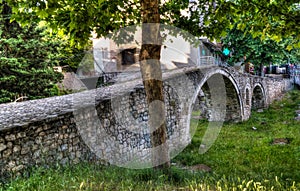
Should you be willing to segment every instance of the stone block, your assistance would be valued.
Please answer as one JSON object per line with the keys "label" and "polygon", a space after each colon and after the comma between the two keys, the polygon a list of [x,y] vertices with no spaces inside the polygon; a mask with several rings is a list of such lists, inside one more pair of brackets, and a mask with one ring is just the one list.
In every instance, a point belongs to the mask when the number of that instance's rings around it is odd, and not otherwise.
{"label": "stone block", "polygon": [[30,151],[30,147],[23,147],[21,150],[21,155],[24,155],[29,153]]}
{"label": "stone block", "polygon": [[12,150],[11,149],[8,149],[4,150],[2,155],[4,158],[8,158],[12,153]]}
{"label": "stone block", "polygon": [[6,141],[15,141],[16,140],[16,136],[13,134],[9,134],[11,135],[6,135],[5,138]]}
{"label": "stone block", "polygon": [[21,146],[17,145],[15,145],[13,149],[13,152],[16,153],[20,152],[21,150]]}
{"label": "stone block", "polygon": [[3,143],[0,143],[0,152],[4,151],[7,147],[8,146]]}

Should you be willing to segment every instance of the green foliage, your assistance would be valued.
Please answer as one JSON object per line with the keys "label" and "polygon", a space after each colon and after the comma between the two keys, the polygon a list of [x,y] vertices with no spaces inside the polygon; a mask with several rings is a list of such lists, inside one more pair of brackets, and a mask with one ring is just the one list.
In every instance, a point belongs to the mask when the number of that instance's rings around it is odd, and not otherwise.
{"label": "green foliage", "polygon": [[[223,40],[223,46],[230,49],[232,51],[232,55],[228,59],[228,64],[232,65],[242,60],[245,55],[248,61],[252,62],[256,66],[273,64],[285,64],[289,62],[291,63],[295,63],[299,62],[300,56],[298,47],[289,51],[289,47],[292,43],[293,39],[291,38],[286,38],[278,42],[269,38],[254,37],[251,35],[245,32],[250,26],[244,23],[237,23],[234,28],[229,31],[227,35]],[[239,25],[243,25],[245,27],[240,27]],[[237,28],[244,28],[240,29]]]}
{"label": "green foliage", "polygon": [[[298,23],[300,14],[299,9],[299,1],[295,0],[288,1],[280,0],[262,1],[258,0],[240,1],[232,0],[232,2],[238,11],[236,13],[236,17],[234,17],[234,21],[237,22],[244,23],[239,25],[239,29],[243,29],[244,24],[251,26],[246,32],[253,34],[255,36],[265,36],[270,38],[276,41],[293,36],[299,40],[299,36],[297,31],[299,31],[299,27]],[[299,41],[293,45],[299,48]]]}
{"label": "green foliage", "polygon": [[162,191],[175,190],[187,190],[189,191],[204,190],[229,191],[234,190],[245,190],[262,191],[271,190],[282,191],[289,190],[294,191],[299,190],[300,184],[294,181],[290,182],[286,182],[280,177],[276,176],[270,180],[266,180],[256,181],[250,178],[244,179],[232,176],[228,177],[225,175],[219,178],[216,177],[212,174],[207,174],[199,172],[194,172],[194,173],[174,167],[170,168],[168,174],[161,171],[157,171],[152,169],[138,170],[133,170],[115,167],[106,167],[93,164],[80,164],[64,167],[59,166],[50,169],[40,168],[32,170],[30,177],[20,177],[8,183],[0,183],[0,191],[19,191],[36,190],[55,191],[70,190],[78,191],[107,190],[107,191],[114,190],[126,191],[131,190],[146,191],[151,190]]}
{"label": "green foliage", "polygon": [[23,0],[19,1],[9,1],[9,5],[13,7],[13,11],[18,14],[13,14],[13,19],[17,20],[25,24],[36,22],[43,20],[47,22],[54,30],[63,32],[69,36],[71,41],[72,46],[79,46],[86,43],[90,37],[91,33],[93,30],[100,36],[106,35],[110,32],[123,26],[136,24],[139,21],[140,15],[138,10],[140,6],[136,0],[127,2],[128,1],[114,0],[115,1],[101,0],[97,1],[93,0],[85,1],[87,0],[67,1],[42,1],[40,2]]}
{"label": "green foliage", "polygon": [[89,49],[91,46],[91,41],[87,41],[87,43],[85,47],[72,47],[71,44],[69,37],[65,36],[62,32],[56,32],[52,30],[51,30],[45,23],[40,26],[43,30],[43,41],[47,43],[47,47],[48,46],[53,48],[48,52],[48,58],[52,60],[55,64],[55,65],[64,66],[68,66],[72,71],[76,72],[79,66],[79,64],[86,55],[87,55],[85,49]]}
{"label": "green foliage", "polygon": [[56,65],[52,58],[56,51],[55,45],[45,39],[43,34],[44,30],[33,25],[31,26],[20,28],[18,24],[14,22],[12,23],[9,22],[10,17],[9,10],[10,9],[5,3],[0,5],[2,12],[0,15],[0,29],[1,33],[0,40],[0,88],[0,103],[13,101],[22,96],[26,96],[30,99],[37,98],[46,97],[55,95],[54,87],[55,83],[62,79],[62,75],[56,72],[54,72],[52,67]]}
{"label": "green foliage", "polygon": [[[233,27],[235,23],[239,22],[238,29],[244,30],[246,26],[249,26],[245,32],[251,34],[255,37],[259,36],[268,38],[278,42],[282,39],[292,36],[295,39],[300,39],[299,30],[299,2],[295,0],[288,1],[280,0],[263,1],[257,0],[242,1],[234,0],[210,0],[202,1],[171,0],[167,1],[163,1],[158,5],[160,10],[161,19],[161,23],[175,26],[188,31],[195,36],[206,36],[212,39],[219,39],[225,36],[228,29]],[[139,0],[126,1],[116,0],[112,1],[108,0],[97,0],[49,1],[7,0],[12,7],[14,14],[12,18],[25,24],[42,20],[47,22],[50,26],[56,30],[60,30],[69,35],[73,45],[77,45],[84,44],[89,39],[92,30],[99,36],[104,36],[113,31],[123,27],[141,23],[141,5]],[[290,47],[295,48],[300,47],[299,41],[293,41]]]}
{"label": "green foliage", "polygon": [[0,49],[2,49],[0,57],[0,68],[1,72],[0,76],[1,94],[0,102],[7,102],[12,101],[21,96],[21,95],[29,97],[29,99],[38,98],[48,96],[53,96],[52,91],[53,85],[61,79],[61,74],[54,72],[52,66],[55,65],[48,56],[51,48],[46,43],[40,42],[43,40],[36,35],[40,33],[40,31],[30,28],[24,28],[22,32],[18,34],[16,38],[5,37],[1,39]]}
{"label": "green foliage", "polygon": [[[45,1],[40,2],[23,0],[18,1],[8,0],[9,4],[13,7],[13,19],[25,24],[33,22],[46,21],[53,29],[62,31],[70,37],[72,44],[79,46],[85,43],[89,38],[93,30],[99,36],[105,36],[111,32],[126,26],[141,24],[141,5],[139,0],[128,1],[114,0],[116,1],[102,0],[91,0],[87,1],[83,0],[69,1]],[[219,38],[225,35],[225,28],[230,25],[230,18],[228,12],[232,3],[226,3],[222,1],[200,1],[190,6],[189,1],[184,0],[176,1],[172,0],[159,4],[161,19],[161,23],[178,27],[189,32],[195,36],[207,36],[210,38]],[[203,18],[203,23],[199,26],[200,18]],[[186,13],[190,10],[190,16]]]}

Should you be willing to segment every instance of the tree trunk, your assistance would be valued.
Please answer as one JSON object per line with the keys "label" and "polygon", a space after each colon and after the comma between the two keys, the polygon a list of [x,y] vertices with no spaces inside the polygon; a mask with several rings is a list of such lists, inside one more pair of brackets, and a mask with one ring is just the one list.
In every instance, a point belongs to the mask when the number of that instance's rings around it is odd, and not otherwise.
{"label": "tree trunk", "polygon": [[143,25],[142,26],[142,45],[139,58],[140,62],[140,67],[143,79],[143,81],[146,93],[147,101],[149,108],[149,123],[150,133],[152,148],[152,164],[155,168],[162,169],[170,167],[170,163],[169,152],[168,146],[166,142],[167,137],[165,115],[164,96],[163,91],[163,87],[162,74],[160,61],[161,43],[160,28],[159,26],[160,22],[159,7],[159,0],[141,0],[140,2],[142,7],[141,12]]}
{"label": "tree trunk", "polygon": [[16,30],[13,28],[18,28],[16,29],[21,30],[21,28],[17,22],[16,21],[10,22],[12,11],[11,7],[4,1],[3,0],[1,4],[0,2],[0,13],[2,17],[3,21],[0,20],[0,24],[2,25],[3,23],[3,28],[4,30],[1,36],[3,36],[7,34],[7,32],[10,36],[15,37],[17,37],[18,34],[15,34],[12,32]]}

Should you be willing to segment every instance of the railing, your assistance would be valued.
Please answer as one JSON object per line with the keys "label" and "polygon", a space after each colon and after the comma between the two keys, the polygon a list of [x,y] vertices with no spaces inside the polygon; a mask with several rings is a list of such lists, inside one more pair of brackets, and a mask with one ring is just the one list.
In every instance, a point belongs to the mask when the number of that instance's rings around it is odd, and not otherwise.
{"label": "railing", "polygon": [[202,66],[205,65],[223,65],[223,62],[220,60],[213,56],[200,56],[200,58],[198,58],[198,63],[196,63],[200,66],[201,64]]}
{"label": "railing", "polygon": [[215,64],[215,58],[212,56],[201,56],[198,60],[198,64],[201,65],[211,65]]}
{"label": "railing", "polygon": [[296,85],[300,86],[300,68],[296,68],[292,70],[291,73],[291,80],[293,84],[298,84]]}

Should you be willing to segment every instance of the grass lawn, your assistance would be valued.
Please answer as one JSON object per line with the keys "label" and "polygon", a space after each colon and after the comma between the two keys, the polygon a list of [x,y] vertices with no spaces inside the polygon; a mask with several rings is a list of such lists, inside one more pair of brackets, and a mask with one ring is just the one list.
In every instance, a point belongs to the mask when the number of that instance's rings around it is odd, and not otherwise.
{"label": "grass lawn", "polygon": [[[31,190],[51,190],[55,191],[60,190],[109,190],[218,190],[300,190],[300,121],[294,120],[296,110],[300,110],[300,91],[293,91],[288,93],[282,101],[276,102],[266,109],[261,113],[253,112],[249,121],[237,123],[225,123],[216,141],[210,149],[204,154],[199,154],[199,149],[203,135],[207,127],[207,122],[192,119],[191,124],[198,126],[194,137],[191,144],[182,152],[171,161],[177,164],[166,172],[156,171],[151,169],[137,170],[133,170],[115,167],[108,167],[91,164],[81,164],[65,167],[58,166],[50,169],[34,169],[29,177],[21,177],[11,180],[6,183],[0,183],[0,190]],[[209,166],[212,170],[209,172],[185,170],[181,168],[201,164]],[[273,144],[275,142],[279,144]]]}

